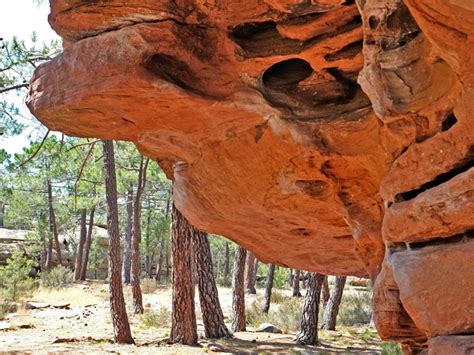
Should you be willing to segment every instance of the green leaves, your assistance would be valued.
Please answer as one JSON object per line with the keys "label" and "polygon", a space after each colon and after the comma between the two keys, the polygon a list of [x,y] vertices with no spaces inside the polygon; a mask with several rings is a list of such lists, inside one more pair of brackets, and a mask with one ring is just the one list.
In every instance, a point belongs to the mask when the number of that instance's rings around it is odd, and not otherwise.
{"label": "green leaves", "polygon": [[51,59],[62,51],[61,41],[55,39],[49,43],[39,43],[37,33],[33,31],[29,42],[14,37],[9,41],[0,37],[0,136],[7,136],[19,134],[24,127],[24,123],[25,115],[21,114],[21,110],[26,113],[26,108],[19,108],[24,100],[31,77],[35,68],[42,63]]}

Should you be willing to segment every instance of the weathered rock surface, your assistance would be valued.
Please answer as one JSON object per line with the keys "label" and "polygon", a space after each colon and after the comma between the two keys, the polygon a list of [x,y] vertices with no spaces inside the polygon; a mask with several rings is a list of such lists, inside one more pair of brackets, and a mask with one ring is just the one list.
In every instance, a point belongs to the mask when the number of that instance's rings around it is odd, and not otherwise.
{"label": "weathered rock surface", "polygon": [[430,349],[427,355],[443,355],[447,354],[454,355],[470,355],[474,353],[474,336],[470,335],[464,336],[446,336],[436,337],[430,340]]}
{"label": "weathered rock surface", "polygon": [[374,293],[375,320],[382,337],[402,341],[414,351],[426,345],[431,336],[472,332],[472,267],[474,118],[474,7],[470,0],[364,0],[354,1],[334,0],[161,1],[77,0],[51,0],[50,24],[65,40],[65,52],[36,71],[27,101],[32,112],[50,128],[73,135],[133,141],[143,153],[157,160],[174,182],[174,202],[193,224],[204,230],[225,235],[253,251],[262,261],[330,274],[369,276],[375,280]]}

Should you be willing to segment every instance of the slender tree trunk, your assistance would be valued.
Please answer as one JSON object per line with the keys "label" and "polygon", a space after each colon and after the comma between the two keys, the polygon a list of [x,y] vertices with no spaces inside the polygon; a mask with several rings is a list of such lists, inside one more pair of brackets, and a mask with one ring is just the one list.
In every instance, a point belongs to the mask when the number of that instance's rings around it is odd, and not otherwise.
{"label": "slender tree trunk", "polygon": [[253,277],[254,279],[254,284],[256,283],[258,270],[259,264],[259,260],[257,259],[255,260],[254,273]]}
{"label": "slender tree trunk", "polygon": [[226,241],[225,244],[225,254],[224,273],[224,279],[227,280],[229,276],[230,272],[230,253],[229,242]]}
{"label": "slender tree trunk", "polygon": [[0,213],[0,228],[4,228],[4,224],[5,208],[5,204],[1,204]]}
{"label": "slender tree trunk", "polygon": [[322,298],[324,310],[326,307],[330,297],[330,293],[328,280],[328,276],[326,275],[324,278],[322,289]]}
{"label": "slender tree trunk", "polygon": [[162,267],[163,263],[164,251],[165,244],[164,246],[165,239],[163,235],[160,241],[160,249],[159,254],[156,271],[156,276],[155,278],[158,283],[161,281]]}
{"label": "slender tree trunk", "polygon": [[51,234],[51,232],[48,237],[47,251],[46,255],[45,268],[46,270],[50,270],[52,268],[53,258],[53,238]]}
{"label": "slender tree trunk", "polygon": [[123,283],[128,284],[130,283],[131,264],[132,234],[133,212],[133,189],[134,188],[130,187],[127,194],[126,209],[127,218],[126,221],[125,238],[123,258],[122,275]]}
{"label": "slender tree trunk", "polygon": [[84,247],[84,256],[82,264],[81,273],[81,280],[85,280],[87,275],[87,270],[89,257],[90,249],[92,241],[93,227],[95,210],[95,206],[93,206],[90,211],[89,220],[89,225],[87,233],[87,235]]}
{"label": "slender tree trunk", "polygon": [[262,309],[264,313],[268,313],[270,307],[272,291],[273,285],[275,268],[275,264],[270,264],[268,270],[266,284],[264,299],[264,304]]}
{"label": "slender tree trunk", "polygon": [[168,245],[166,245],[166,259],[165,257],[166,265],[166,277],[169,281],[170,277],[170,268],[171,270],[170,261],[170,253],[171,255],[170,249]]}
{"label": "slender tree trunk", "polygon": [[147,277],[152,278],[152,272],[153,254],[150,250],[150,236],[151,214],[151,204],[149,200],[148,201],[148,206],[147,217],[145,233],[145,254],[146,252],[145,261],[145,269]]}
{"label": "slender tree trunk", "polygon": [[42,271],[47,270],[47,257],[48,259],[47,243],[46,236],[44,231],[40,231],[41,245],[41,252],[40,259],[41,269]]}
{"label": "slender tree trunk", "polygon": [[300,270],[298,269],[294,269],[293,282],[293,291],[292,293],[293,297],[300,297],[302,296],[300,290]]}
{"label": "slender tree trunk", "polygon": [[94,254],[94,279],[98,280],[97,279],[97,254]]}
{"label": "slender tree trunk", "polygon": [[82,208],[81,213],[80,236],[77,246],[76,253],[75,265],[74,274],[74,278],[76,281],[81,279],[82,264],[83,258],[83,250],[87,235],[87,225],[86,227],[87,210]]}
{"label": "slender tree trunk", "polygon": [[296,335],[296,343],[304,345],[316,345],[318,342],[318,314],[321,290],[324,278],[324,275],[317,273],[308,273],[307,290],[304,301],[300,332]]}
{"label": "slender tree trunk", "polygon": [[254,273],[255,267],[255,263],[256,259],[254,254],[248,250],[247,255],[247,259],[246,263],[247,265],[245,283],[245,287],[248,294],[256,294],[255,284]]}
{"label": "slender tree trunk", "polygon": [[193,238],[193,243],[194,257],[198,279],[199,296],[206,338],[213,338],[232,337],[225,324],[222,310],[220,304],[213,270],[211,252],[207,233],[201,232],[189,224]]}
{"label": "slender tree trunk", "polygon": [[191,247],[192,237],[185,218],[173,204],[172,211],[172,240],[171,245],[173,262],[172,281],[172,318],[171,341],[181,343],[187,345],[196,345],[198,339],[195,313],[194,298],[194,287],[192,286],[191,255]]}
{"label": "slender tree trunk", "polygon": [[245,265],[246,259],[246,255],[247,251],[242,247],[238,245],[236,251],[233,275],[232,288],[233,301],[232,304],[232,332],[244,331],[246,330],[245,309],[244,278]]}
{"label": "slender tree trunk", "polygon": [[337,276],[336,279],[335,284],[331,292],[329,300],[326,306],[323,319],[323,323],[320,329],[329,330],[335,330],[336,324],[336,320],[342,298],[344,288],[346,280],[346,276]]}
{"label": "slender tree trunk", "polygon": [[[48,201],[49,213],[50,225],[50,229],[54,243],[54,244],[56,251],[57,258],[57,262],[60,266],[62,263],[62,259],[58,233],[57,226],[54,209],[53,206],[53,201],[52,188],[50,180],[48,180],[47,183]],[[52,262],[52,257],[51,260]]]}
{"label": "slender tree trunk", "polygon": [[133,310],[135,314],[140,314],[144,312],[142,294],[140,284],[140,252],[141,230],[141,197],[145,186],[146,178],[146,172],[149,160],[148,158],[144,164],[143,156],[141,156],[137,187],[134,204],[133,215],[132,232],[131,277],[131,281],[133,301]]}
{"label": "slender tree trunk", "polygon": [[151,278],[152,264],[152,255],[147,254],[145,257],[145,274],[147,278]]}
{"label": "slender tree trunk", "polygon": [[107,228],[109,237],[108,258],[109,292],[110,304],[115,343],[134,343],[131,333],[127,315],[123,293],[121,277],[120,239],[118,213],[116,184],[115,163],[113,145],[112,141],[107,140],[103,142],[104,158],[104,170],[106,190],[107,210]]}

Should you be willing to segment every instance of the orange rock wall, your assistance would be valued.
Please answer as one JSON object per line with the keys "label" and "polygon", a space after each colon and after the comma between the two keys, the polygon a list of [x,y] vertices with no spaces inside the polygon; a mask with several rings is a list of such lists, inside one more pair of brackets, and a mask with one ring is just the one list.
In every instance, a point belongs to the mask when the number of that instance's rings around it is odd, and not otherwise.
{"label": "orange rock wall", "polygon": [[374,307],[376,323],[382,337],[404,342],[406,351],[417,351],[428,344],[455,346],[435,337],[474,332],[473,205],[473,159],[474,7],[469,0],[361,0],[357,1],[329,0],[262,0],[228,1],[181,0],[175,1],[51,0],[50,24],[65,40],[64,53],[36,70],[27,102],[32,112],[51,129],[77,136],[128,140],[159,163],[174,182],[174,202],[193,224],[204,230],[227,236],[255,253],[261,261],[330,274],[367,276],[374,280]]}

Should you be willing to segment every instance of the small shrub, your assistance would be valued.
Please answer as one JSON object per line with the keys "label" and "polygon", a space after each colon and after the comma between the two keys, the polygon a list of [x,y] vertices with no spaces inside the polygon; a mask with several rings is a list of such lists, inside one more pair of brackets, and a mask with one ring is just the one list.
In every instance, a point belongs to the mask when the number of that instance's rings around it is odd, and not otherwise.
{"label": "small shrub", "polygon": [[42,286],[48,288],[56,288],[63,287],[73,282],[73,272],[67,268],[61,265],[59,265],[48,271],[45,271],[40,274],[40,281]]}
{"label": "small shrub", "polygon": [[288,333],[297,331],[300,329],[302,313],[302,306],[303,300],[300,298],[285,298],[284,301],[279,304],[278,307],[270,308],[270,314],[272,323],[278,326],[284,333]]}
{"label": "small shrub", "polygon": [[370,323],[371,316],[372,312],[371,305],[371,296],[370,292],[357,292],[355,293],[345,293],[342,300],[338,317],[339,319],[339,323],[343,325],[348,326],[366,324]]}
{"label": "small shrub", "polygon": [[227,277],[228,278],[220,277],[216,280],[217,285],[221,286],[222,287],[230,287],[232,286],[232,282],[231,278]]}
{"label": "small shrub", "polygon": [[154,292],[158,287],[156,280],[150,278],[146,278],[141,280],[141,289],[144,294],[150,294]]}
{"label": "small shrub", "polygon": [[273,290],[271,297],[271,303],[279,304],[284,302],[284,301],[288,299],[282,292],[275,290]]}
{"label": "small shrub", "polygon": [[0,301],[0,320],[6,319],[5,318],[8,313],[11,313],[16,312],[17,308],[17,304],[9,301],[3,300],[4,301]]}
{"label": "small shrub", "polygon": [[171,316],[169,309],[165,307],[160,307],[157,312],[151,311],[147,311],[143,314],[140,326],[143,328],[164,328],[168,327],[170,322]]}
{"label": "small shrub", "polygon": [[35,264],[34,261],[23,255],[22,251],[16,250],[7,261],[6,265],[0,268],[0,298],[4,300],[15,301],[19,299],[20,297],[25,296],[32,292],[36,285],[33,279],[28,275]]}
{"label": "small shrub", "polygon": [[271,303],[269,314],[267,314],[262,311],[262,304],[258,302],[254,302],[251,306],[246,309],[246,320],[249,325],[256,328],[263,323],[269,323],[273,324],[279,328],[285,333],[299,331],[302,313],[302,299],[294,298],[284,298],[279,304]]}
{"label": "small shrub", "polygon": [[264,313],[262,310],[262,304],[259,302],[253,302],[250,306],[246,308],[246,323],[251,326],[255,328],[257,328],[260,324],[265,323],[269,323],[270,321],[271,323],[269,314]]}
{"label": "small shrub", "polygon": [[384,342],[381,344],[382,350],[382,355],[401,355],[404,353],[403,352],[399,343],[391,342]]}

